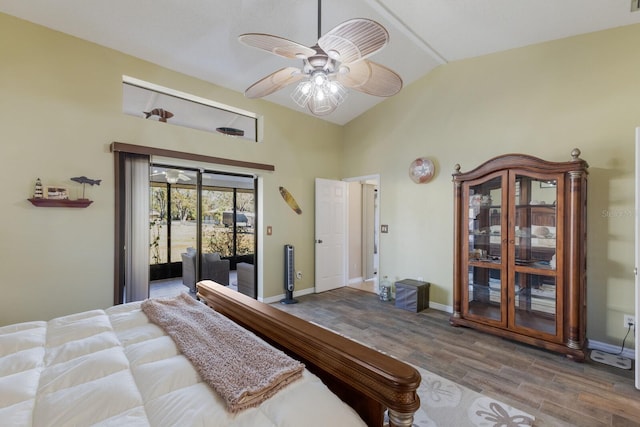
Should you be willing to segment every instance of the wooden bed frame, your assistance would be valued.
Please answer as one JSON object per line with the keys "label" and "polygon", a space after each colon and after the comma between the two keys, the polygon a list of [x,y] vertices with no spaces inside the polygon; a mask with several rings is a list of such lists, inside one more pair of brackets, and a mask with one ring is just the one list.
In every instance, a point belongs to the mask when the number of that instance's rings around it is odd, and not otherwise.
{"label": "wooden bed frame", "polygon": [[197,284],[199,298],[209,306],[256,334],[271,344],[304,363],[308,369],[320,378],[333,392],[354,409],[369,426],[384,426],[384,411],[388,408],[389,426],[412,426],[413,415],[420,405],[417,389],[421,380],[419,372],[412,366],[271,306],[253,299],[207,279]]}

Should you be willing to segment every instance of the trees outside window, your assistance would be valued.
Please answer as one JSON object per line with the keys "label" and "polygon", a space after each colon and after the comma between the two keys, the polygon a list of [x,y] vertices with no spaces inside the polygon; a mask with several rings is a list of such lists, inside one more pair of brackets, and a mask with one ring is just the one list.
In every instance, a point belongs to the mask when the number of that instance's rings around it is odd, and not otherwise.
{"label": "trees outside window", "polygon": [[[241,188],[216,185],[207,185],[204,177],[213,182],[208,173],[203,174],[201,190],[201,214],[199,218],[197,214],[198,204],[198,191],[195,178],[188,182],[168,183],[155,166],[152,178],[150,195],[150,260],[152,265],[161,266],[181,262],[181,253],[186,252],[187,247],[196,247],[197,241],[198,219],[201,232],[202,252],[219,252],[221,257],[232,259],[232,265],[248,256],[252,258],[255,250],[255,196],[253,188]],[[243,178],[246,185],[253,185],[252,178]],[[160,177],[153,181],[154,174]],[[188,175],[197,171],[186,171]]]}

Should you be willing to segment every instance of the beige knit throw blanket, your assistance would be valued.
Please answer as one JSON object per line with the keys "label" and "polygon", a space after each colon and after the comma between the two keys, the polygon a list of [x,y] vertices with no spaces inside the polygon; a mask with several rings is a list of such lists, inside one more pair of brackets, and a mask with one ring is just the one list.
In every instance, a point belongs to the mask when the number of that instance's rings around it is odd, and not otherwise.
{"label": "beige knit throw blanket", "polygon": [[304,365],[271,346],[252,333],[184,293],[177,297],[148,299],[142,302],[142,310],[152,322],[160,326],[173,339],[180,350],[192,363],[200,375],[221,397],[225,402],[229,412],[236,413],[244,409],[257,406],[291,382],[301,377],[304,369]]}

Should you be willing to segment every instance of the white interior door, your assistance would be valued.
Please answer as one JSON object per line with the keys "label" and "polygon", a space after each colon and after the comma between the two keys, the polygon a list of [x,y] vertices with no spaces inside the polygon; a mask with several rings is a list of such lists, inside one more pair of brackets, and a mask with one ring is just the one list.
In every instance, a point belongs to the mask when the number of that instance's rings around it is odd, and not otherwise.
{"label": "white interior door", "polygon": [[636,388],[640,389],[640,370],[638,367],[640,363],[640,343],[639,345],[640,329],[638,326],[638,319],[640,316],[640,285],[638,277],[638,268],[640,268],[640,222],[638,212],[640,212],[640,127],[636,129],[636,143],[635,147],[636,157],[635,171],[636,169],[635,208],[635,234],[635,285],[635,384]]}
{"label": "white interior door", "polygon": [[347,182],[316,178],[315,191],[315,293],[322,292],[344,286],[346,285],[347,207]]}

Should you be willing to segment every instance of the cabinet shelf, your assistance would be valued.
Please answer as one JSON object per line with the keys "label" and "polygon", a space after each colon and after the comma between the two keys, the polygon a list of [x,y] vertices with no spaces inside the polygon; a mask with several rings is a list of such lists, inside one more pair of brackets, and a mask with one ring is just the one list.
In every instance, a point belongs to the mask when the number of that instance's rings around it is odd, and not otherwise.
{"label": "cabinet shelf", "polygon": [[88,199],[79,199],[75,200],[61,199],[29,198],[31,199],[27,199],[35,206],[40,207],[58,207],[81,208],[85,208],[89,206],[93,201]]}

